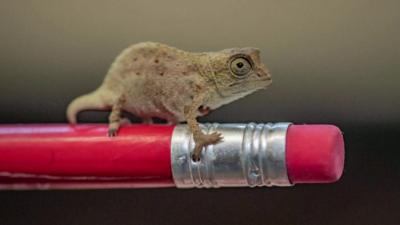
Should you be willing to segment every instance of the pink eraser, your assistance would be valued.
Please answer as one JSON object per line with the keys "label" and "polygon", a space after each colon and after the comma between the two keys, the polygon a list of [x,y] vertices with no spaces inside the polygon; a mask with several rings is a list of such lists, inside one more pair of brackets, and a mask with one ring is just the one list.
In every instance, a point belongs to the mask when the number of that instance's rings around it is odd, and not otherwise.
{"label": "pink eraser", "polygon": [[286,143],[286,160],[288,176],[290,180],[293,184],[300,183],[329,183],[337,181],[341,177],[344,166],[344,143],[342,133],[338,127],[331,125],[291,125],[288,129]]}

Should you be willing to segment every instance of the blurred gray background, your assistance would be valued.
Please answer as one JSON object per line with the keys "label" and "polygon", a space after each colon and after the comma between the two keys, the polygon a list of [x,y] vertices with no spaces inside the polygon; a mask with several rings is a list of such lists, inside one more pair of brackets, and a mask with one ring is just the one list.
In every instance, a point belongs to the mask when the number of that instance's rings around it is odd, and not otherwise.
{"label": "blurred gray background", "polygon": [[[334,1],[230,1],[226,0],[180,1],[119,1],[87,0],[56,1],[52,0],[10,1],[1,0],[0,5],[0,56],[1,122],[28,122],[34,120],[38,122],[59,122],[65,120],[64,111],[70,100],[79,95],[91,91],[101,83],[109,66],[119,52],[130,44],[148,40],[166,43],[188,51],[213,51],[233,47],[255,46],[261,49],[263,60],[272,72],[274,82],[269,90],[260,92],[218,110],[202,121],[290,121],[302,123],[349,123],[353,124],[374,123],[400,123],[400,93],[398,89],[400,80],[400,1],[373,1],[366,0]],[[90,116],[89,120],[99,121]]]}
{"label": "blurred gray background", "polygon": [[[0,0],[0,123],[53,123],[66,122],[65,111],[67,104],[74,98],[95,89],[101,82],[109,66],[120,51],[131,44],[148,40],[162,42],[189,51],[214,51],[232,47],[254,46],[261,49],[263,60],[272,72],[274,82],[271,87],[221,108],[200,121],[237,122],[256,121],[260,122],[289,121],[300,123],[328,123],[338,125],[344,132],[346,143],[346,168],[343,178],[338,183],[327,185],[300,185],[290,188],[227,189],[215,190],[182,190],[170,189],[138,190],[58,191],[0,192],[0,225],[24,224],[63,225],[94,224],[98,225],[135,224],[308,224],[398,224],[400,204],[399,179],[400,171],[398,139],[400,135],[400,90],[400,1],[345,0],[327,1],[309,0],[299,1],[257,0],[251,1],[237,0],[167,1],[133,0],[109,1],[101,0],[71,1],[41,0],[20,1]],[[107,113],[89,112],[81,114],[81,122],[106,122]]]}

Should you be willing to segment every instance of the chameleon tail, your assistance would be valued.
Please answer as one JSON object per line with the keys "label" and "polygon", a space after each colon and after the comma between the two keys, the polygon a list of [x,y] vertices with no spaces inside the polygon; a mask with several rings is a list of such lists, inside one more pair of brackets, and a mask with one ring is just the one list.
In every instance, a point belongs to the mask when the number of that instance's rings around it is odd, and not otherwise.
{"label": "chameleon tail", "polygon": [[102,97],[101,89],[98,89],[88,94],[84,95],[83,95],[73,100],[69,105],[67,109],[67,118],[70,124],[76,124],[77,122],[77,114],[82,111],[87,110],[100,110],[105,109],[110,105],[105,102],[104,101]]}

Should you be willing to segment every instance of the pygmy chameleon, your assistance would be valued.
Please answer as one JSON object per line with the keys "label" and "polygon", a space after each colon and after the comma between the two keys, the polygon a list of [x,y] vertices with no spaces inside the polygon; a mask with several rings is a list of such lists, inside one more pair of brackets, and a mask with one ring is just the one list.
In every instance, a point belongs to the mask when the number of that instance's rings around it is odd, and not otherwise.
{"label": "pygmy chameleon", "polygon": [[164,44],[151,42],[145,42],[132,45],[121,52],[112,64],[103,82],[97,90],[77,98],[70,103],[67,110],[67,117],[70,123],[75,124],[77,115],[82,110],[110,110],[108,136],[115,136],[121,124],[126,120],[121,118],[121,112],[125,111],[142,118],[144,123],[152,123],[152,118],[157,117],[167,120],[171,125],[186,121],[195,143],[195,147],[192,156],[194,160],[199,160],[203,147],[220,142],[223,138],[220,133],[205,134],[199,127],[196,117],[205,115],[210,111],[260,89],[265,88],[272,83],[271,75],[265,65],[261,62],[259,49],[253,48],[234,48],[213,52],[194,53],[181,50]]}

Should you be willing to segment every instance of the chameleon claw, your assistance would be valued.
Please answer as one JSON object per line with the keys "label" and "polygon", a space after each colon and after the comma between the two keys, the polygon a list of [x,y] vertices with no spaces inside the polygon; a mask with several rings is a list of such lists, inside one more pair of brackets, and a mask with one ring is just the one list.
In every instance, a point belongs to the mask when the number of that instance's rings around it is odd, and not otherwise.
{"label": "chameleon claw", "polygon": [[208,135],[204,135],[206,136],[203,138],[205,138],[204,143],[205,141],[206,145],[212,144],[216,144],[220,142],[221,140],[222,142],[223,137],[221,133],[215,132]]}
{"label": "chameleon claw", "polygon": [[109,137],[113,137],[117,136],[117,129],[111,128],[108,130],[108,135]]}
{"label": "chameleon claw", "polygon": [[196,162],[200,161],[200,154],[193,153],[192,155],[192,159],[195,163]]}

